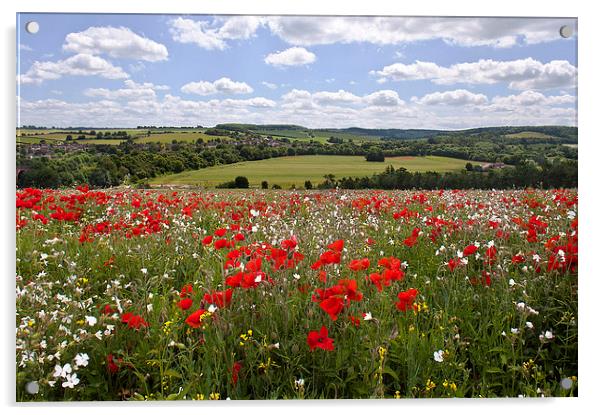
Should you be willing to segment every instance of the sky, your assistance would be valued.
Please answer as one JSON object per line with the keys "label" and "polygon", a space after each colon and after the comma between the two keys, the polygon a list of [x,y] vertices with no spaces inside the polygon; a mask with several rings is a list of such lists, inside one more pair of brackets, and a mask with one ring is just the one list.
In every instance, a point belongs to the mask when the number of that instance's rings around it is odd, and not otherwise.
{"label": "sky", "polygon": [[[577,19],[392,17],[147,15],[125,14],[43,14],[23,13],[17,15],[17,87],[18,125],[107,127],[166,126],[213,126],[219,123],[296,124],[311,128],[406,128],[451,129],[512,125],[577,125]],[[34,34],[25,31],[26,22],[37,21],[40,30]],[[570,38],[560,37],[559,28],[565,25],[574,31]]]}

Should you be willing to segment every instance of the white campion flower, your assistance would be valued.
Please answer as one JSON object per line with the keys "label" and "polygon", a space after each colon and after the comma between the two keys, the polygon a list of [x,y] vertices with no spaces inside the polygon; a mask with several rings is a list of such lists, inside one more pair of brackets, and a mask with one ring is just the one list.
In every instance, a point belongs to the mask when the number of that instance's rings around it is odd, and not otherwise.
{"label": "white campion flower", "polygon": [[440,363],[444,361],[443,354],[444,353],[443,350],[438,350],[433,353],[433,357],[435,361]]}
{"label": "white campion flower", "polygon": [[206,310],[210,313],[215,313],[218,309],[218,307],[216,305],[212,304],[208,307],[208,310]]}
{"label": "white campion flower", "polygon": [[89,357],[87,353],[78,353],[74,358],[76,366],[80,367],[84,367],[88,365],[89,359]]}
{"label": "white campion flower", "polygon": [[302,277],[297,273],[294,273],[293,276],[294,279],[298,280]]}
{"label": "white campion flower", "polygon": [[139,270],[143,273],[142,274],[146,275],[148,272],[147,268],[141,268],[141,270]]}
{"label": "white campion flower", "polygon": [[533,329],[534,326],[532,322],[528,321],[525,324],[527,328],[532,329]]}
{"label": "white campion flower", "polygon": [[373,320],[373,318],[371,312],[366,312],[368,313],[365,313],[363,317],[364,321],[368,321]]}
{"label": "white campion flower", "polygon": [[517,334],[519,333],[519,329],[517,328],[511,328],[511,333],[513,334]]}
{"label": "white campion flower", "polygon": [[62,383],[63,388],[69,388],[73,389],[80,381],[78,378],[76,373],[72,374],[74,375],[67,375],[66,377],[66,381]]}
{"label": "white campion flower", "polygon": [[66,363],[62,368],[60,364],[55,365],[53,376],[53,377],[57,378],[59,377],[66,378],[66,376],[72,372],[72,368],[70,364]]}
{"label": "white campion flower", "polygon": [[97,321],[97,318],[93,316],[85,316],[85,320],[86,322],[89,326],[93,326],[96,325]]}
{"label": "white campion flower", "polygon": [[512,286],[516,285],[516,283],[514,279],[510,279],[509,282],[508,281],[510,287],[514,287]]}

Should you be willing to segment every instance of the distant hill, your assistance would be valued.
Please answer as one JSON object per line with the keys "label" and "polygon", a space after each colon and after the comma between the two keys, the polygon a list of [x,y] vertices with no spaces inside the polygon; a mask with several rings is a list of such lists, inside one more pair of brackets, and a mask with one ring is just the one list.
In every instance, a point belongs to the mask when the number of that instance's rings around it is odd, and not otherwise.
{"label": "distant hill", "polygon": [[218,124],[215,128],[227,130],[239,131],[270,132],[279,133],[284,136],[290,135],[295,136],[302,134],[328,135],[330,133],[339,133],[363,137],[371,137],[394,140],[423,139],[445,135],[466,135],[489,134],[512,138],[512,136],[524,138],[528,137],[539,138],[548,137],[553,138],[555,137],[576,140],[578,131],[577,127],[561,126],[512,126],[484,127],[460,130],[414,129],[374,129],[354,127],[337,129],[333,128],[311,129],[298,125],[280,124],[267,124],[263,125],[251,124],[240,124],[229,123],[225,124]]}

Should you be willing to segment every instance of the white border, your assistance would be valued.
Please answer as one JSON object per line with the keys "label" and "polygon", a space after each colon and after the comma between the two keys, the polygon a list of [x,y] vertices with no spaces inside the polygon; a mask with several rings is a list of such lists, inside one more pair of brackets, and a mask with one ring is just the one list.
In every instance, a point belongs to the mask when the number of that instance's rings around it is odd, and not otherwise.
{"label": "white border", "polygon": [[515,413],[523,411],[553,413],[587,413],[602,395],[600,337],[600,285],[599,240],[601,235],[599,198],[597,194],[600,190],[600,142],[602,138],[600,113],[602,106],[600,90],[602,21],[594,6],[595,2],[561,1],[554,0],[540,1],[511,0],[495,1],[445,0],[440,1],[328,0],[289,1],[285,0],[206,0],[202,1],[170,0],[161,1],[93,0],[75,2],[67,0],[24,0],[9,2],[5,0],[0,4],[3,35],[2,77],[4,94],[0,99],[3,136],[2,140],[3,172],[7,175],[2,182],[4,201],[2,205],[2,262],[6,272],[2,273],[4,299],[2,355],[1,402],[9,412],[29,413],[58,412],[63,414],[87,412],[105,414],[109,411],[139,410],[163,414],[173,406],[169,404],[137,405],[103,403],[40,405],[14,405],[14,203],[14,175],[15,153],[13,137],[15,126],[15,12],[67,12],[245,14],[311,14],[479,16],[520,16],[577,17],[579,26],[579,151],[580,155],[579,194],[581,201],[580,217],[579,316],[579,399],[515,400],[463,400],[459,402],[444,400],[389,402],[366,401],[274,402],[210,404],[195,406],[184,403],[177,405],[183,413],[200,411],[224,413],[259,412],[285,412],[305,413],[319,410],[324,413],[347,411],[361,413],[379,411],[478,413]]}

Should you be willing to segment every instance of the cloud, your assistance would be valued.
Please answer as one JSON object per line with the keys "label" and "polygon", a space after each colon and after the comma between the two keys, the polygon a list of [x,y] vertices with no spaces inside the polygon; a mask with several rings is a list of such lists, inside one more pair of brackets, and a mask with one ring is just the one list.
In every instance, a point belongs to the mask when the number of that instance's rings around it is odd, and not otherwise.
{"label": "cloud", "polygon": [[89,88],[84,91],[84,95],[91,97],[101,97],[107,99],[124,99],[128,100],[139,99],[152,99],[156,97],[155,91],[164,91],[169,90],[169,87],[164,85],[155,85],[151,83],[137,83],[132,80],[127,80],[124,82],[125,88],[115,90],[111,90],[103,88]]}
{"label": "cloud", "polygon": [[419,99],[414,97],[411,101],[425,105],[451,105],[455,106],[476,105],[482,105],[488,103],[488,98],[483,94],[476,94],[464,89],[459,89],[457,90],[431,93],[426,95]]}
{"label": "cloud", "polygon": [[121,67],[114,66],[109,62],[99,57],[86,54],[78,54],[65,59],[53,62],[49,61],[40,62],[36,60],[27,72],[18,77],[19,82],[23,84],[40,84],[48,80],[54,80],[62,78],[64,76],[98,76],[109,79],[123,79],[130,76],[123,71]]}
{"label": "cloud", "polygon": [[25,44],[19,43],[18,48],[21,51],[33,51],[33,48]]}
{"label": "cloud", "polygon": [[419,80],[428,79],[434,83],[447,85],[460,83],[473,84],[484,84],[507,83],[510,89],[546,89],[576,86],[577,68],[564,60],[553,60],[547,63],[543,63],[532,58],[528,58],[510,61],[497,61],[489,59],[482,59],[476,62],[460,63],[446,67],[440,66],[432,62],[417,61],[411,64],[396,63],[385,67],[379,71],[370,71],[372,75],[380,76],[379,82],[409,80]]}
{"label": "cloud", "polygon": [[103,54],[116,58],[140,60],[152,62],[167,60],[168,56],[167,48],[163,45],[147,38],[138,35],[128,28],[124,27],[90,27],[83,32],[69,33],[66,37],[63,46],[63,50],[68,52],[92,54],[96,55]]}
{"label": "cloud", "polygon": [[230,94],[245,94],[253,92],[253,88],[244,82],[237,82],[225,77],[223,77],[213,82],[203,81],[186,83],[183,87],[182,85],[181,91],[189,94],[206,95],[210,95],[219,93]]}
{"label": "cloud", "polygon": [[365,96],[363,101],[370,105],[378,107],[391,107],[403,105],[404,101],[399,98],[397,92],[390,90],[380,90]]}
{"label": "cloud", "polygon": [[256,31],[263,23],[264,18],[253,16],[241,16],[225,17],[219,16],[214,17],[212,21],[202,20],[196,20],[179,17],[169,21],[169,30],[173,40],[180,43],[189,43],[194,44],[203,49],[210,50],[222,50],[227,49],[227,40],[242,40],[250,38],[254,36]]}
{"label": "cloud", "polygon": [[335,17],[275,16],[266,18],[265,22],[273,34],[277,35],[289,44],[301,46],[308,46],[325,44],[365,42],[380,45],[391,45],[435,39],[441,39],[449,43],[464,46],[487,46],[503,48],[521,44],[530,44],[559,40],[558,29],[562,24],[571,24],[575,19],[496,18],[436,18],[414,17]]}
{"label": "cloud", "polygon": [[263,85],[268,88],[273,90],[278,88],[278,85],[276,84],[265,81],[263,81],[262,84]]}
{"label": "cloud", "polygon": [[316,60],[316,55],[302,47],[293,47],[282,51],[271,53],[266,56],[264,60],[267,64],[275,66],[295,66],[304,65],[312,63]]}
{"label": "cloud", "polygon": [[341,104],[356,103],[362,100],[361,98],[349,92],[340,89],[336,92],[321,91],[313,94],[312,98],[316,102],[320,104]]}
{"label": "cloud", "polygon": [[496,96],[491,101],[491,105],[486,109],[490,111],[522,111],[531,110],[535,107],[551,107],[567,105],[576,103],[576,97],[568,94],[552,96],[547,96],[537,91],[527,90],[529,91],[524,91],[517,95],[501,96]]}

